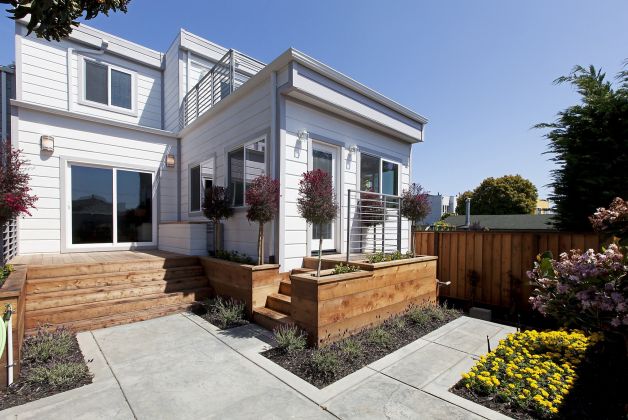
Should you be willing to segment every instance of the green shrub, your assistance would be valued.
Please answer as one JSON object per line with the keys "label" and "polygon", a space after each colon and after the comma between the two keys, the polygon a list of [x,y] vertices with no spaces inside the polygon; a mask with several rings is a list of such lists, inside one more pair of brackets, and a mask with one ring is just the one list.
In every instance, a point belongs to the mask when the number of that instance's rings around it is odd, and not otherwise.
{"label": "green shrub", "polygon": [[361,356],[363,350],[361,343],[356,340],[351,338],[347,338],[339,343],[339,347],[343,354],[349,357],[354,358]]}
{"label": "green shrub", "polygon": [[248,324],[246,317],[246,307],[244,303],[231,298],[216,297],[205,302],[205,305],[208,310],[208,317],[211,322],[222,329]]}
{"label": "green shrub", "polygon": [[13,265],[9,264],[5,265],[0,267],[0,286],[2,286],[6,279],[14,269]]}
{"label": "green shrub", "polygon": [[251,257],[245,254],[241,254],[237,251],[233,251],[217,250],[214,256],[216,258],[238,263],[243,264],[255,265],[256,263]]}
{"label": "green shrub", "polygon": [[25,339],[23,351],[23,359],[28,362],[40,363],[44,363],[50,360],[59,359],[69,354],[73,345],[74,337],[71,331],[66,328],[59,328],[53,331],[46,331],[47,326],[40,327],[35,335]]}
{"label": "green shrub", "polygon": [[409,252],[403,253],[398,250],[390,253],[378,252],[367,256],[367,261],[372,264],[375,263],[385,262],[411,258],[414,256]]}
{"label": "green shrub", "polygon": [[328,349],[322,348],[315,351],[312,355],[310,362],[312,367],[316,374],[324,378],[331,378],[335,377],[340,366],[340,362],[336,354]]}
{"label": "green shrub", "polygon": [[376,327],[369,332],[368,337],[369,341],[374,344],[380,346],[385,347],[389,346],[392,342],[392,335],[382,327]]}
{"label": "green shrub", "polygon": [[274,329],[274,335],[278,348],[286,352],[292,352],[304,349],[307,343],[307,337],[305,333],[294,324],[287,325],[282,325]]}
{"label": "green shrub", "polygon": [[403,317],[399,316],[397,316],[387,321],[385,325],[390,325],[391,328],[399,330],[403,330],[406,326],[406,322]]}
{"label": "green shrub", "polygon": [[26,380],[29,382],[34,384],[45,385],[45,384],[56,387],[61,387],[75,383],[89,376],[89,372],[87,367],[84,363],[70,362],[66,363],[58,363],[51,366],[37,366],[29,369]]}
{"label": "green shrub", "polygon": [[359,271],[361,269],[357,266],[345,265],[341,263],[336,265],[332,273],[333,274],[341,274],[355,272]]}

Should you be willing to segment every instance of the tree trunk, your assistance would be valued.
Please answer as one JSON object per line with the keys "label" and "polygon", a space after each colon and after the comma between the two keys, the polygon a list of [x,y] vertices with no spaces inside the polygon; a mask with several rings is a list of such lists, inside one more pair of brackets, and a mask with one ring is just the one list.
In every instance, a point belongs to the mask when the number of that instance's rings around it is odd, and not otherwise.
{"label": "tree trunk", "polygon": [[321,266],[322,256],[322,245],[323,241],[322,234],[322,224],[320,224],[319,227],[320,236],[319,241],[319,247],[318,262],[317,273],[317,277],[320,277]]}
{"label": "tree trunk", "polygon": [[414,223],[415,222],[411,223],[411,229],[410,244],[412,256],[414,257],[416,256],[415,249],[415,228]]}
{"label": "tree trunk", "polygon": [[219,228],[220,220],[212,222],[214,223],[214,256],[217,256],[220,247],[219,244]]}
{"label": "tree trunk", "polygon": [[258,265],[262,265],[264,261],[263,249],[264,231],[264,224],[260,222],[259,224],[258,245]]}

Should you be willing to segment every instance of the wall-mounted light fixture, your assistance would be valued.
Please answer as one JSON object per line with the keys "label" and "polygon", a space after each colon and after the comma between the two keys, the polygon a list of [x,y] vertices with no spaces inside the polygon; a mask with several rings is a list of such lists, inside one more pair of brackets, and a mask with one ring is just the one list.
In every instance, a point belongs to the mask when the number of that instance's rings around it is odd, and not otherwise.
{"label": "wall-mounted light fixture", "polygon": [[309,133],[307,130],[303,129],[298,131],[298,140],[302,142],[305,141],[306,143],[309,139]]}
{"label": "wall-mounted light fixture", "polygon": [[53,153],[54,151],[54,137],[49,135],[42,135],[40,139],[40,148],[42,152],[46,152]]}
{"label": "wall-mounted light fixture", "polygon": [[174,154],[168,154],[166,157],[166,167],[171,168],[175,167],[175,164],[176,162]]}
{"label": "wall-mounted light fixture", "polygon": [[356,154],[359,150],[358,146],[355,144],[354,144],[350,146],[348,150],[352,155]]}

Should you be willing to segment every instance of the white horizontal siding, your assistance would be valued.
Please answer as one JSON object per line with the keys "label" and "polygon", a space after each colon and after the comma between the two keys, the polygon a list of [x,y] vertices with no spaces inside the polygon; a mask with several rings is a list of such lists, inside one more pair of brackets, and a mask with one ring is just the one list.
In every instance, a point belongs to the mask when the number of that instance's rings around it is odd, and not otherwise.
{"label": "white horizontal siding", "polygon": [[[30,162],[28,169],[31,179],[30,184],[34,194],[39,197],[31,216],[26,216],[20,220],[20,253],[59,252],[62,232],[61,221],[61,191],[60,180],[61,172],[60,163],[62,158],[75,161],[87,160],[109,165],[146,169],[156,171],[155,200],[159,191],[158,209],[160,214],[157,220],[177,220],[176,169],[165,168],[163,162],[167,153],[176,153],[176,139],[169,138],[142,132],[120,128],[23,109],[21,109],[18,127],[18,147],[23,150],[24,157]],[[52,135],[56,141],[53,155],[40,153],[40,138],[42,134]]]}
{"label": "white horizontal siding", "polygon": [[[268,82],[262,84],[224,110],[214,114],[192,131],[186,134],[181,140],[181,212],[183,220],[206,220],[198,213],[189,214],[189,166],[215,157],[215,185],[226,185],[226,156],[229,151],[253,139],[256,134],[268,134],[271,119],[270,106],[270,87]],[[239,210],[233,217],[225,222],[224,236],[226,249],[245,253],[255,258],[257,257],[257,239],[258,225],[248,221],[244,210]],[[270,223],[266,227],[265,256],[274,254],[273,236]],[[267,151],[266,161],[268,166],[270,156]],[[273,149],[267,144],[267,150]]]}

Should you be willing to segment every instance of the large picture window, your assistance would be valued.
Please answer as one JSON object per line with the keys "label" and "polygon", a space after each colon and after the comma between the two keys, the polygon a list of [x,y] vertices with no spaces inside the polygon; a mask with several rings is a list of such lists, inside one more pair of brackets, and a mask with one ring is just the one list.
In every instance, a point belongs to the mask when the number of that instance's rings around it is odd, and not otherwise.
{"label": "large picture window", "polygon": [[360,189],[363,191],[369,191],[391,195],[398,195],[399,191],[399,164],[384,160],[378,157],[363,153],[361,153],[360,162]]}
{"label": "large picture window", "polygon": [[247,187],[257,176],[265,174],[266,170],[265,161],[265,139],[260,139],[232,151],[228,155],[228,186],[232,188],[233,196],[233,205],[237,207],[245,205],[245,196]]}
{"label": "large picture window", "polygon": [[87,59],[84,59],[83,88],[84,90],[83,99],[88,102],[98,104],[109,107],[119,108],[130,110],[134,110],[134,74],[130,71],[103,63]]}

